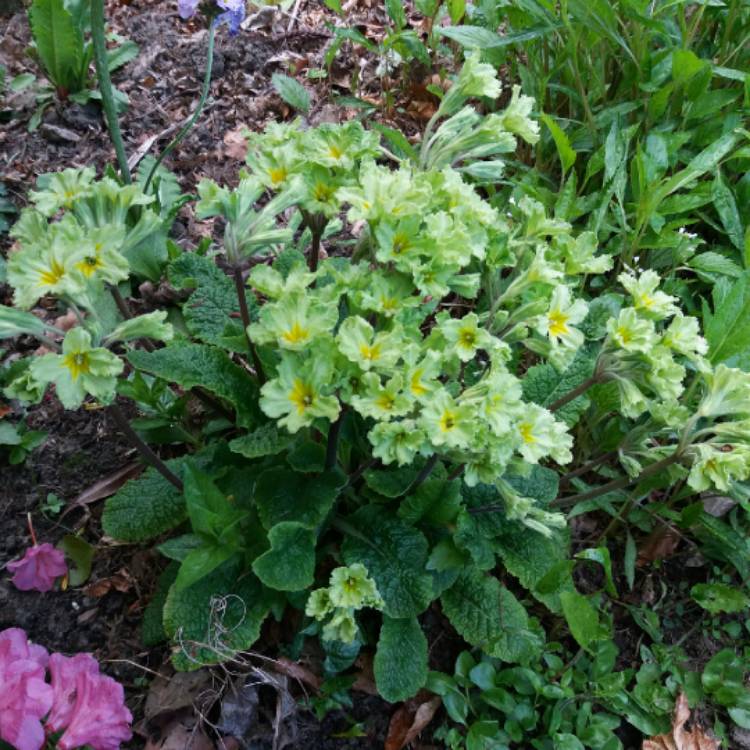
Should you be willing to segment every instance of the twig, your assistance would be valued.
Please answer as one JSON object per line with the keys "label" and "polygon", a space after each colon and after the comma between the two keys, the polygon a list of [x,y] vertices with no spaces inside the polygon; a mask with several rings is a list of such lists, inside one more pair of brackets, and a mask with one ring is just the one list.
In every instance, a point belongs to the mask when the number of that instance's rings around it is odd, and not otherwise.
{"label": "twig", "polygon": [[159,472],[162,476],[181,492],[183,491],[183,483],[156,454],[151,448],[134,430],[118,405],[114,403],[107,408],[118,427],[124,434],[146,462]]}
{"label": "twig", "polygon": [[287,27],[287,34],[291,32],[296,22],[301,4],[303,0],[296,0],[295,5],[294,5],[289,23]]}

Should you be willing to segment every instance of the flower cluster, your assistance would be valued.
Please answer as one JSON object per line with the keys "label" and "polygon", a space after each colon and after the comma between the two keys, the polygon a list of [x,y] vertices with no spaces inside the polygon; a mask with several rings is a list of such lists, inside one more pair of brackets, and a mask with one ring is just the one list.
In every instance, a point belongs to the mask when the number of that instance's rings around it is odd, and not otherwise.
{"label": "flower cluster", "polygon": [[266,188],[276,192],[295,184],[302,194],[299,203],[302,209],[309,214],[320,214],[329,220],[341,211],[341,197],[337,192],[343,187],[354,183],[361,161],[379,156],[381,152],[376,134],[363,128],[359,122],[352,121],[341,124],[324,124],[316,128],[303,130],[299,120],[291,123],[271,124],[261,133],[246,133],[248,144],[247,162],[251,172]]}
{"label": "flower cluster", "polygon": [[669,423],[684,422],[684,415],[677,402],[683,392],[687,364],[704,372],[709,368],[703,357],[707,350],[706,340],[700,335],[698,319],[681,314],[676,305],[676,298],[658,290],[659,278],[655,271],[648,270],[637,276],[632,273],[621,273],[618,279],[631,296],[632,305],[621,309],[618,316],[610,319],[607,324],[607,334],[601,360],[606,377],[616,383],[619,391],[622,413],[627,417],[636,418],[647,410],[660,415]]}
{"label": "flower cluster", "polygon": [[[10,255],[7,266],[7,278],[14,291],[14,302],[17,308],[30,309],[44,296],[52,295],[76,313],[81,325],[65,332],[39,322],[40,331],[54,342],[62,338],[61,351],[27,359],[14,368],[14,377],[5,389],[5,396],[38,402],[48,384],[54,384],[65,408],[77,408],[88,394],[107,404],[113,397],[117,376],[123,371],[123,362],[107,348],[116,343],[146,337],[168,341],[172,336],[172,326],[166,323],[166,312],[159,311],[118,323],[103,303],[107,288],[116,286],[131,276],[131,258],[141,243],[161,228],[161,218],[148,207],[153,200],[136,185],[121,186],[109,177],[95,182],[93,169],[72,169],[39,178],[39,190],[30,192],[33,205],[25,210],[11,232],[19,247]],[[25,331],[20,312],[0,305],[0,328],[4,337]]]}
{"label": "flower cluster", "polygon": [[[110,677],[100,674],[97,661],[90,654],[79,654],[69,658],[57,653],[51,655],[42,647],[29,643],[23,629],[11,628],[0,632],[0,738],[19,750],[41,750],[47,737],[61,733],[56,746],[62,750],[89,747],[93,750],[117,750],[123,742],[130,740],[132,716],[125,705],[123,687]],[[50,683],[46,682],[46,671],[50,673]]]}
{"label": "flower cluster", "polygon": [[306,614],[318,621],[327,621],[323,627],[323,639],[328,640],[336,640],[345,643],[352,643],[357,636],[358,628],[355,618],[355,612],[365,607],[379,609],[383,608],[383,601],[373,580],[369,577],[367,569],[361,564],[356,563],[347,567],[338,567],[331,572],[329,587],[312,590],[306,605]]}

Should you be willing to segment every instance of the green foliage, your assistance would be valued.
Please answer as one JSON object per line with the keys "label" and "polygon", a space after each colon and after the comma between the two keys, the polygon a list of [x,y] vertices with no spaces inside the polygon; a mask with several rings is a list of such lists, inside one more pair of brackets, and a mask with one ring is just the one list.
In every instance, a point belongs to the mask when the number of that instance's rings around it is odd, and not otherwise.
{"label": "green foliage", "polygon": [[424,684],[427,678],[427,641],[416,618],[395,619],[384,616],[373,665],[378,692],[387,700],[393,702],[404,700],[416,694]]}
{"label": "green foliage", "polygon": [[7,459],[10,466],[24,463],[30,453],[43,444],[47,437],[47,433],[39,430],[29,430],[24,422],[12,423],[4,419],[0,423],[0,450],[7,454]]}
{"label": "green foliage", "polygon": [[310,105],[310,96],[306,89],[296,80],[288,76],[276,73],[272,77],[272,84],[278,93],[284,101],[295,109],[306,115],[309,113]]}
{"label": "green foliage", "polygon": [[[153,465],[106,502],[104,532],[128,543],[160,538],[158,549],[171,562],[146,613],[145,639],[168,639],[180,670],[231,660],[254,643],[269,612],[284,623],[287,654],[301,656],[307,637],[320,639],[325,681],[313,705],[318,712],[349,705],[350,670],[360,651],[373,653],[377,689],[387,701],[407,700],[424,687],[439,695],[452,723],[437,734],[449,748],[620,749],[627,726],[648,736],[666,731],[680,691],[721,737],[750,723],[742,613],[747,606],[750,457],[750,343],[747,336],[747,136],[742,127],[746,51],[727,39],[748,29],[747,12],[736,1],[685,8],[683,3],[467,3],[418,0],[408,14],[399,2],[386,2],[387,29],[377,45],[352,28],[336,27],[328,56],[350,41],[383,55],[378,74],[390,80],[397,65],[440,59],[451,85],[430,88],[440,102],[418,143],[388,125],[279,123],[248,135],[247,166],[233,189],[202,180],[194,213],[223,227],[222,239],[204,238],[193,252],[167,238],[177,211],[190,200],[162,167],[145,195],[146,162],[135,186],[84,169],[43,176],[12,233],[20,248],[7,261],[15,307],[0,309],[0,334],[34,336],[55,351],[11,362],[1,373],[7,397],[38,402],[50,383],[66,408],[130,397],[141,411],[132,426],[153,448],[138,447]],[[659,567],[647,540],[667,528],[698,563],[689,587],[662,573],[684,567],[684,558]],[[452,676],[427,670],[435,622],[448,648],[466,642]],[[79,323],[65,335],[30,312],[45,295],[74,313]],[[690,642],[689,617],[718,644],[705,667],[674,643]],[[303,86],[278,75],[273,84],[288,103],[307,114],[311,102]],[[162,309],[125,320],[121,298],[127,291]],[[619,655],[612,634],[640,630]],[[505,96],[496,72],[501,64],[512,82]],[[468,50],[462,65],[449,65],[462,46]]]}

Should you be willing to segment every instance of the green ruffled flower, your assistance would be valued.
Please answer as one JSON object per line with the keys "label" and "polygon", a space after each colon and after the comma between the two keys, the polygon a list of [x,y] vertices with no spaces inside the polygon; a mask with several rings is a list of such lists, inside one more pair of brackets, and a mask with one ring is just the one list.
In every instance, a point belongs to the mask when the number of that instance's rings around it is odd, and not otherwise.
{"label": "green ruffled flower", "polygon": [[333,367],[325,352],[316,353],[305,359],[284,353],[276,377],[264,384],[261,390],[260,406],[264,413],[270,417],[278,419],[279,423],[293,433],[304,427],[311,425],[316,418],[323,418],[333,422],[338,417],[340,406],[338,399],[331,394],[332,386]]}
{"label": "green ruffled flower", "polygon": [[652,321],[641,318],[635,308],[625,308],[620,311],[618,318],[610,318],[607,323],[608,341],[616,347],[628,352],[648,353],[659,341]]}
{"label": "green ruffled flower", "polygon": [[437,447],[443,446],[455,449],[468,449],[473,439],[476,422],[476,409],[471,405],[458,403],[446,390],[439,390],[433,396],[423,407],[419,422],[432,444]]}
{"label": "green ruffled flower", "polygon": [[117,377],[122,371],[124,366],[120,358],[105,348],[92,346],[91,335],[83,328],[77,327],[68,331],[63,342],[62,354],[47,354],[35,360],[30,367],[30,373],[38,382],[47,384],[54,383],[58,397],[65,408],[76,409],[81,405],[87,393],[103,403],[110,403],[114,397]]}
{"label": "green ruffled flower", "polygon": [[678,312],[678,308],[674,305],[677,299],[658,290],[660,279],[659,275],[653,270],[646,270],[638,277],[631,273],[623,273],[618,276],[619,281],[632,297],[635,309],[641,314],[654,320],[661,320]]}
{"label": "green ruffled flower", "polygon": [[455,353],[462,362],[468,362],[474,358],[480,349],[487,351],[493,348],[494,339],[480,324],[478,316],[474,313],[470,313],[459,319],[451,318],[446,315],[438,315],[438,329],[447,343],[449,352]]}
{"label": "green ruffled flower", "polygon": [[39,180],[40,190],[30,191],[29,196],[38,211],[46,217],[51,217],[61,209],[71,209],[77,199],[91,195],[95,175],[95,171],[91,166],[81,169],[68,168],[60,172],[41,176]]}
{"label": "green ruffled flower", "polygon": [[358,395],[352,396],[351,401],[352,406],[363,416],[383,421],[387,421],[408,414],[414,403],[414,399],[408,396],[403,389],[403,377],[397,374],[385,383],[381,382],[380,376],[368,371],[362,378],[362,387]]}
{"label": "green ruffled flower", "polygon": [[14,289],[14,302],[16,306],[25,309],[32,307],[40,298],[48,294],[76,298],[83,293],[86,279],[78,267],[86,255],[87,249],[81,245],[73,246],[61,238],[56,238],[50,246],[43,248],[22,249],[12,254],[8,260],[7,271],[8,281]]}
{"label": "green ruffled flower", "polygon": [[518,451],[525,460],[533,464],[537,463],[542,459],[548,457],[563,465],[569,463],[572,459],[571,449],[573,444],[572,438],[568,433],[564,424],[555,420],[551,412],[535,404],[526,404],[523,415],[516,426],[520,441]]}
{"label": "green ruffled flower", "polygon": [[298,351],[306,349],[312,341],[331,332],[338,319],[338,311],[335,306],[317,303],[314,299],[303,293],[295,293],[281,298],[275,302],[264,305],[260,312],[259,321],[248,326],[248,334],[255,343],[262,344],[274,343],[283,350]]}
{"label": "green ruffled flower", "polygon": [[713,488],[721,492],[728,492],[734,482],[747,480],[750,476],[750,447],[743,445],[716,445],[705,443],[701,443],[691,446],[687,452],[693,457],[693,464],[688,477],[688,485],[697,492]]}
{"label": "green ruffled flower", "polygon": [[366,567],[358,562],[346,567],[339,567],[333,570],[330,577],[329,594],[330,600],[334,607],[359,609],[365,607],[381,608],[384,604],[375,583],[369,576]]}
{"label": "green ruffled flower", "polygon": [[415,421],[411,419],[404,420],[378,423],[367,434],[373,449],[373,456],[387,465],[395,463],[401,466],[410,464],[426,445],[426,433],[418,427]]}
{"label": "green ruffled flower", "polygon": [[519,136],[529,144],[536,144],[540,137],[539,123],[529,118],[535,103],[532,97],[521,95],[521,86],[513,85],[511,100],[502,115],[502,125],[509,132]]}
{"label": "green ruffled flower", "polygon": [[340,326],[335,340],[342,355],[365,371],[373,370],[384,371],[391,370],[402,356],[403,338],[399,330],[375,332],[372,326],[365,320],[359,316],[348,317]]}

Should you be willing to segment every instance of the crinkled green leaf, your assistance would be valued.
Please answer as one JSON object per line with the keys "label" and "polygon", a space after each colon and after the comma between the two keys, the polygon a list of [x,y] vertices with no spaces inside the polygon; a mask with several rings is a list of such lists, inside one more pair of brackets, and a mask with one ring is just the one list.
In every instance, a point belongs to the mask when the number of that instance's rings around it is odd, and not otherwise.
{"label": "crinkled green leaf", "polygon": [[461,573],[453,586],[441,595],[443,610],[453,626],[469,644],[480,647],[488,653],[508,661],[515,661],[529,652],[528,618],[524,608],[517,600],[497,579],[470,566]]}
{"label": "crinkled green leaf", "polygon": [[293,78],[283,74],[274,73],[271,80],[273,86],[284,101],[297,110],[304,114],[308,114],[310,107],[310,95],[303,85]]}
{"label": "crinkled green leaf", "polygon": [[[518,579],[523,586],[536,598],[554,612],[560,612],[559,593],[543,594],[536,590],[536,584],[558,563],[567,559],[568,543],[567,532],[557,532],[548,538],[531,531],[519,523],[504,521],[503,530],[495,537],[495,550],[500,556],[507,570]],[[572,581],[565,587],[572,590]]]}
{"label": "crinkled green leaf", "polygon": [[428,647],[427,640],[416,617],[397,619],[384,616],[373,665],[376,684],[380,695],[389,702],[403,701],[415,695],[426,683],[428,668]]}
{"label": "crinkled green leaf", "polygon": [[[193,253],[185,253],[170,264],[168,272],[170,282],[177,288],[192,288],[193,292],[183,306],[182,310],[188,330],[201,341],[240,352],[246,352],[247,348],[241,322],[239,318],[239,305],[234,283],[216,264],[213,260]],[[248,295],[249,304],[253,305],[252,295]]]}
{"label": "crinkled green leaf", "polygon": [[407,522],[413,524],[423,521],[440,526],[451,522],[457,515],[461,499],[460,480],[428,479],[420,484],[418,488],[403,500],[398,510],[398,516]]}
{"label": "crinkled green leaf", "polygon": [[229,442],[229,447],[232,451],[250,459],[259,458],[265,456],[276,455],[286,449],[293,442],[293,437],[287,433],[280,430],[275,423],[271,422],[256,429]]}
{"label": "crinkled green leaf", "polygon": [[702,608],[713,614],[717,614],[721,612],[733,613],[742,611],[750,606],[750,599],[742,590],[720,583],[710,583],[706,584],[697,584],[691,588],[691,596]]}
{"label": "crinkled green leaf", "polygon": [[[118,540],[128,542],[141,542],[155,537],[177,526],[187,518],[185,499],[180,491],[153,468],[149,467],[140,477],[130,480],[113,496],[107,500],[102,518],[102,525],[106,534]],[[184,463],[183,459],[173,459],[166,462],[167,466],[177,474]]]}
{"label": "crinkled green leaf", "polygon": [[337,496],[345,481],[341,474],[330,472],[311,478],[294,472],[287,468],[275,467],[265,471],[258,477],[255,493],[260,518],[265,528],[270,529],[283,521],[293,521],[313,529],[320,525],[329,513]]}
{"label": "crinkled green leaf", "polygon": [[[524,398],[545,407],[548,407],[567,394],[593,374],[596,356],[591,348],[584,347],[577,354],[570,366],[561,374],[552,365],[546,364],[534,365],[528,369],[522,382]],[[555,412],[556,418],[562,420],[570,427],[575,425],[590,403],[589,398],[584,394],[569,402]]]}
{"label": "crinkled green leaf", "polygon": [[725,288],[718,285],[714,288],[713,298],[714,306],[712,313],[704,302],[703,317],[704,334],[709,344],[709,359],[714,365],[723,363],[731,367],[738,367],[744,370],[750,370],[750,273],[746,272],[729,287]]}
{"label": "crinkled green leaf", "polygon": [[271,588],[282,591],[300,591],[313,585],[315,562],[315,535],[310,529],[297,522],[282,522],[270,529],[268,538],[272,548],[256,558],[252,565],[254,571],[263,584]]}
{"label": "crinkled green leaf", "polygon": [[259,636],[261,624],[270,610],[270,598],[254,575],[243,572],[238,562],[231,559],[193,585],[181,590],[171,587],[164,608],[164,629],[174,644],[173,663],[178,670],[189,671],[197,669],[204,665],[226,661],[239,651],[249,649]]}
{"label": "crinkled green leaf", "polygon": [[390,617],[401,618],[416,616],[426,609],[433,597],[432,578],[426,572],[428,544],[423,534],[402,521],[394,519],[379,508],[369,505],[347,519],[357,533],[347,533],[342,548],[343,557],[347,565],[362,563],[375,582],[384,602],[384,613]]}
{"label": "crinkled green leaf", "polygon": [[201,387],[229,402],[236,410],[238,421],[242,426],[251,426],[259,417],[257,404],[258,398],[258,390],[250,375],[240,367],[232,362],[226,353],[217,348],[207,345],[180,342],[176,344],[153,351],[134,350],[128,354],[129,361],[136,367],[171,382],[175,382],[186,388]]}
{"label": "crinkled green leaf", "polygon": [[363,476],[366,483],[369,488],[381,495],[388,498],[396,498],[402,496],[414,481],[419,473],[417,469],[407,468],[380,469],[365,471]]}

